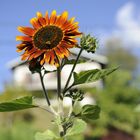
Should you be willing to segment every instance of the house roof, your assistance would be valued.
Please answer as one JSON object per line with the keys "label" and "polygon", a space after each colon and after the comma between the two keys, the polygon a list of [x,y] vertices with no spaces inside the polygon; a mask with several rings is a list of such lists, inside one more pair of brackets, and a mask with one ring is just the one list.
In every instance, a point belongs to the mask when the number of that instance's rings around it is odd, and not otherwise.
{"label": "house roof", "polygon": [[[83,57],[90,60],[93,60],[102,64],[106,64],[105,65],[109,62],[108,61],[107,57],[103,56],[104,55],[94,54],[96,53],[92,54],[94,53],[89,53],[85,51],[83,51],[81,55],[81,57]],[[74,54],[78,55],[79,51],[79,49],[75,48],[70,50],[72,51],[71,52]]]}
{"label": "house roof", "polygon": [[[109,62],[108,61],[107,57],[106,57],[102,55],[96,54],[88,53],[85,51],[83,51],[81,55],[82,58],[83,56],[83,58],[95,61],[103,65],[105,65]],[[26,63],[26,61],[21,61],[19,56],[18,58],[16,58],[8,62],[7,65],[8,68],[13,69],[20,65],[22,65]],[[71,49],[71,53],[77,55],[78,55],[79,51],[79,49],[77,48],[73,48],[75,49]]]}

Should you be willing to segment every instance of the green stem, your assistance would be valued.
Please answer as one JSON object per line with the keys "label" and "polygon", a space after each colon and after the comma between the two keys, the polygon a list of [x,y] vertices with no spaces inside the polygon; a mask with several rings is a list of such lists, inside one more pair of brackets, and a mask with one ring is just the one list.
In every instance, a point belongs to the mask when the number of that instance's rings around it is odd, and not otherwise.
{"label": "green stem", "polygon": [[49,106],[51,105],[49,100],[48,95],[46,91],[45,86],[43,81],[43,77],[41,72],[39,72],[41,83],[45,97],[46,97],[46,100]]}
{"label": "green stem", "polygon": [[74,82],[73,84],[63,91],[63,95],[65,95],[66,92],[74,86]]}
{"label": "green stem", "polygon": [[[67,81],[63,91],[63,96],[67,90],[67,88],[71,79],[71,77],[75,68],[81,54],[83,50],[83,48],[80,49],[82,50],[80,50],[78,55],[73,66]],[[71,85],[70,87],[72,87]]]}

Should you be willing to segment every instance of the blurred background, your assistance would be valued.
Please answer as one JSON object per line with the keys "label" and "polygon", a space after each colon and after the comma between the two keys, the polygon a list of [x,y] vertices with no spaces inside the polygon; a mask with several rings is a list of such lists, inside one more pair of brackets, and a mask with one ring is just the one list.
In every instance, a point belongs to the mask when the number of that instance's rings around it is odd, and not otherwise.
{"label": "blurred background", "polygon": [[[32,95],[36,96],[38,102],[44,103],[39,82],[38,75],[31,75],[27,67],[26,63],[20,61],[19,55],[16,51],[16,45],[19,43],[15,41],[15,37],[20,34],[17,30],[17,26],[30,26],[29,21],[36,13],[38,11],[42,12],[44,15],[47,10],[50,14],[52,10],[56,9],[57,13],[60,14],[66,9],[69,13],[69,17],[75,16],[78,23],[79,21],[80,31],[95,36],[99,41],[99,47],[95,55],[83,53],[82,58],[90,61],[87,63],[78,65],[76,70],[80,71],[86,68],[99,68],[101,69],[107,67],[120,66],[120,69],[112,74],[107,78],[92,84],[83,88],[87,92],[86,99],[83,103],[97,103],[101,108],[100,119],[90,122],[83,137],[82,135],[70,139],[85,140],[140,140],[140,60],[140,0],[118,0],[114,1],[110,0],[102,1],[104,0],[73,0],[69,1],[61,0],[53,0],[49,1],[37,0],[38,1],[30,0],[15,0],[11,1],[5,0],[0,0],[0,11],[1,15],[0,22],[0,72],[1,73],[0,80],[0,102],[7,101],[25,95]],[[0,140],[28,140],[34,140],[34,134],[38,131],[45,131],[46,129],[51,127],[51,115],[41,110],[31,109],[22,111],[6,113],[0,113]],[[55,80],[56,75],[52,74],[47,77],[52,79],[48,85],[49,95],[52,100],[51,100],[55,105],[55,99],[53,98],[56,88],[56,84]],[[66,81],[68,71],[71,66],[67,66],[63,72],[63,80]],[[73,57],[78,53],[74,50],[72,50],[74,54]]]}

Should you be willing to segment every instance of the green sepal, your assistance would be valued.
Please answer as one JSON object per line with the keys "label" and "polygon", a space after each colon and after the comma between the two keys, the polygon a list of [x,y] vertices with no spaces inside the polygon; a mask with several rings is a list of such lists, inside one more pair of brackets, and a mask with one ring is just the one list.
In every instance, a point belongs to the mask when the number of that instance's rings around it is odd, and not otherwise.
{"label": "green sepal", "polygon": [[74,101],[82,101],[84,97],[84,92],[82,90],[74,88],[74,89],[69,90],[68,94],[67,92],[65,96],[65,97],[69,97],[73,100],[72,101],[76,102]]}

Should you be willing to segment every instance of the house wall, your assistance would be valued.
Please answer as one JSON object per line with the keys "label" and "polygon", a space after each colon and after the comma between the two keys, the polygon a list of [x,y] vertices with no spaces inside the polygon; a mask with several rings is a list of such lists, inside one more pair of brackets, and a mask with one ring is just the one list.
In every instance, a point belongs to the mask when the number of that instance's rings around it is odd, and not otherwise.
{"label": "house wall", "polygon": [[[13,84],[16,86],[20,86],[26,88],[28,90],[39,90],[43,89],[41,87],[39,76],[36,72],[36,74],[31,74],[31,73],[28,68],[27,65],[24,64],[17,67],[13,70]],[[55,90],[57,87],[56,73],[49,73],[48,75],[47,73],[44,79],[45,84],[47,89],[50,90]],[[83,70],[87,70],[94,69],[96,68],[101,69],[101,65],[99,63],[95,62],[90,62],[86,63],[82,63],[77,65],[75,69],[75,72],[79,72]],[[72,68],[72,65],[65,65],[62,71],[62,88],[63,88],[65,84],[70,72]],[[86,85],[87,86],[91,86],[91,87],[95,86],[101,88],[102,86],[102,80]],[[55,66],[45,65],[46,69],[49,70],[54,70]],[[70,83],[74,82],[73,81],[73,77],[71,81]]]}

